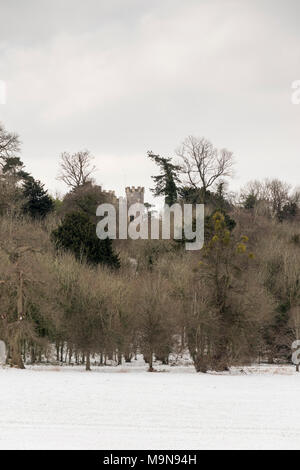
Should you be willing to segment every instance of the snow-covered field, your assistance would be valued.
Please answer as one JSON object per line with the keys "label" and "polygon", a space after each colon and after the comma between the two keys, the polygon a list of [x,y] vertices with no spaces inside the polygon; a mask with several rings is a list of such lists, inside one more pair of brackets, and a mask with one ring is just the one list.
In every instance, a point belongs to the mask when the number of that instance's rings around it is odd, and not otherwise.
{"label": "snow-covered field", "polygon": [[67,367],[34,367],[24,370],[0,369],[0,449],[211,449],[215,448],[236,449],[296,449],[300,447],[300,374],[295,374],[293,367],[265,366],[244,369],[243,373],[237,370],[225,375],[209,374],[195,374],[193,367],[160,367],[163,371],[155,373],[147,373],[144,366],[137,367],[129,366],[94,368],[92,372],[85,372],[83,368]]}

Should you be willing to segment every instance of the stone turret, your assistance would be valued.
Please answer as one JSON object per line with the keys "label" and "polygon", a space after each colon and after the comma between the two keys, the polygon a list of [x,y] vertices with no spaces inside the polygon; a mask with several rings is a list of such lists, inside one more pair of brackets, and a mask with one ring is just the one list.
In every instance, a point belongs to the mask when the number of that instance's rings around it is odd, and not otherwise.
{"label": "stone turret", "polygon": [[145,190],[144,187],[139,186],[137,187],[133,186],[131,187],[127,187],[125,188],[126,198],[129,206],[136,203],[140,203],[144,204],[144,194]]}

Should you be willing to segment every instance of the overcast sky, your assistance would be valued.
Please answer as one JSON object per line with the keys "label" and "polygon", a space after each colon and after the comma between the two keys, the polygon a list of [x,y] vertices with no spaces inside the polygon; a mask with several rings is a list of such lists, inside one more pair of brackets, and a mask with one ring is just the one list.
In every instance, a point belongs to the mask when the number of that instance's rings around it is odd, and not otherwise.
{"label": "overcast sky", "polygon": [[299,186],[300,128],[300,105],[291,105],[291,82],[300,79],[300,0],[47,0],[0,0],[0,79],[7,82],[7,103],[0,106],[0,119],[8,129],[19,133],[22,141],[22,159],[35,177],[41,179],[53,193],[58,188],[62,193],[67,188],[56,180],[59,156],[62,151],[91,150],[99,170],[96,176],[98,183],[123,195],[125,185],[151,186],[150,175],[157,171],[145,157],[147,149],[169,157],[187,135],[205,136],[218,147],[225,147],[234,152],[236,159],[236,175],[230,186],[236,189],[252,178],[277,177]]}

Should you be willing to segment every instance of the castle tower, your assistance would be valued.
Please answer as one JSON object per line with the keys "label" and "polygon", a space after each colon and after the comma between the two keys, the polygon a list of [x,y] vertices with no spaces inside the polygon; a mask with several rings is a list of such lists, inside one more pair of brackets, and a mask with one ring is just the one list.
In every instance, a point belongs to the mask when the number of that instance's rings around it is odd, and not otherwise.
{"label": "castle tower", "polygon": [[115,194],[115,191],[111,190],[102,190],[103,193],[107,199],[107,201],[111,203],[116,205],[118,201],[118,200]]}
{"label": "castle tower", "polygon": [[125,190],[126,195],[127,203],[129,206],[133,204],[138,203],[144,204],[144,194],[145,190],[144,187],[139,186],[137,187],[134,186],[130,187],[126,187]]}
{"label": "castle tower", "polygon": [[[142,187],[138,186],[138,187],[133,186],[131,187],[126,187],[125,190],[127,202],[127,208],[136,203],[139,203],[144,204],[144,187]],[[133,221],[135,216],[131,215],[130,216],[128,220]]]}

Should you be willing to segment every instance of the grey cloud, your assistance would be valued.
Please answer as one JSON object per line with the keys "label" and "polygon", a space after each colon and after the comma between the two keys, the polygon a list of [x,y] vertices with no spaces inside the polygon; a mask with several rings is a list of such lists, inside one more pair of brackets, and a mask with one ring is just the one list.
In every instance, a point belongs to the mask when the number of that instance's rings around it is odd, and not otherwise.
{"label": "grey cloud", "polygon": [[[6,79],[8,87],[8,104],[0,109],[0,118],[10,128],[20,132],[23,142],[23,158],[29,168],[53,190],[60,185],[55,179],[58,156],[61,151],[89,148],[96,157],[99,168],[99,181],[121,193],[125,183],[151,185],[149,174],[156,170],[144,159],[148,149],[170,155],[187,134],[205,135],[217,145],[229,147],[237,156],[237,179],[233,183],[234,188],[252,177],[280,176],[297,185],[296,169],[300,147],[299,135],[300,107],[290,105],[290,84],[300,77],[300,32],[297,26],[300,10],[299,1],[236,0],[201,2],[197,0],[169,1],[120,0],[79,2],[66,0],[62,1],[29,1],[0,2],[0,13],[7,18],[0,33],[0,79]],[[282,153],[286,164],[282,168]]]}

